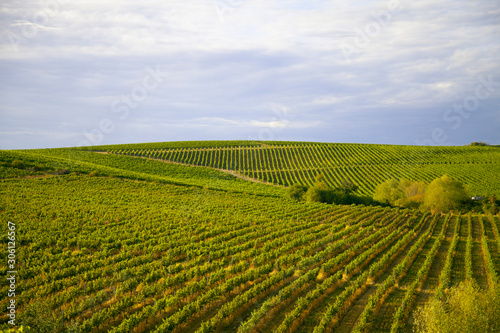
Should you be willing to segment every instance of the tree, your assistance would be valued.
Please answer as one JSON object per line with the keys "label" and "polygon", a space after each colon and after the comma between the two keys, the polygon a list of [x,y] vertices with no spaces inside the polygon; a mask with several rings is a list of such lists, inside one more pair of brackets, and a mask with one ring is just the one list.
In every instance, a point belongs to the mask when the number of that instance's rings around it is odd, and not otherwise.
{"label": "tree", "polygon": [[394,204],[398,206],[405,207],[418,208],[423,202],[426,188],[426,184],[423,182],[418,182],[404,179],[399,182],[397,195],[400,197],[394,201]]}
{"label": "tree", "polygon": [[375,190],[373,197],[374,200],[384,204],[389,204],[394,205],[398,199],[403,198],[403,194],[399,187],[399,182],[394,179],[390,179],[378,185]]}
{"label": "tree", "polygon": [[461,284],[448,290],[444,300],[435,298],[423,307],[418,309],[415,314],[416,333],[448,333],[462,332],[466,333],[485,332],[500,332],[500,289],[497,287],[486,291],[480,290],[478,286],[473,282],[461,282]]}
{"label": "tree", "polygon": [[313,186],[307,190],[304,197],[306,202],[325,202],[324,199],[324,190],[320,188],[322,187],[317,186]]}
{"label": "tree", "polygon": [[343,182],[342,185],[337,188],[339,190],[343,192],[345,193],[343,194],[351,194],[357,191],[359,187],[355,184],[347,182]]}
{"label": "tree", "polygon": [[24,169],[25,167],[24,162],[20,160],[14,160],[11,164],[12,167],[20,169]]}
{"label": "tree", "polygon": [[294,184],[287,189],[287,196],[291,199],[299,201],[303,201],[304,200],[304,196],[306,192],[308,189],[306,186],[298,184]]}
{"label": "tree", "polygon": [[468,199],[468,194],[466,189],[460,181],[453,179],[446,175],[440,177],[431,182],[425,192],[423,207],[434,213],[437,212],[447,212],[447,211],[459,208],[462,203]]}
{"label": "tree", "polygon": [[315,176],[315,180],[314,187],[316,187],[319,189],[325,190],[329,187],[326,184],[326,182],[324,177],[322,174],[318,174]]}
{"label": "tree", "polygon": [[478,141],[480,142],[473,142],[469,145],[472,146],[487,146],[488,144],[484,142]]}
{"label": "tree", "polygon": [[497,205],[497,200],[495,195],[490,195],[487,201],[483,203],[483,210],[487,212],[489,212],[493,214],[498,214],[499,210],[498,203]]}

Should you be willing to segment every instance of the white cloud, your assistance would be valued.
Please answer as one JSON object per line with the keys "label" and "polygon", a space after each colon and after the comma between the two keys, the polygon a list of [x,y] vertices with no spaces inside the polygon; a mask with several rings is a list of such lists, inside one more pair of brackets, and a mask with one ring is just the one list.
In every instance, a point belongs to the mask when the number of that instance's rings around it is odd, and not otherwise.
{"label": "white cloud", "polygon": [[[139,141],[211,136],[239,137],[266,127],[273,129],[277,137],[316,138],[321,141],[340,140],[387,141],[389,136],[392,143],[413,143],[422,130],[429,130],[442,119],[443,108],[460,101],[473,90],[479,76],[491,74],[500,82],[499,43],[500,13],[496,1],[401,1],[404,9],[391,15],[389,22],[370,38],[365,48],[357,48],[350,64],[338,46],[344,43],[352,43],[368,25],[376,23],[372,13],[388,9],[388,1],[359,1],[349,2],[244,0],[226,12],[221,20],[212,2],[206,0],[121,2],[109,0],[61,1],[59,8],[46,8],[44,3],[28,0],[0,4],[0,97],[1,135],[7,138],[14,135],[28,147],[34,141],[31,135],[21,136],[27,126],[54,146],[64,145],[60,139],[48,134],[62,124],[75,124],[69,128],[75,136],[97,127],[102,119],[109,118],[116,124],[116,131],[105,138],[109,141],[119,141],[129,137]],[[112,103],[142,84],[146,67],[158,66],[166,73],[164,81],[122,119],[111,108]],[[481,112],[494,118],[499,97],[499,89],[482,106]],[[498,126],[490,121],[478,126],[477,131],[493,133]],[[9,41],[14,34],[21,40],[16,53]],[[274,112],[273,105],[285,106],[288,111]],[[395,117],[399,119],[397,130],[390,127]],[[162,127],[171,130],[169,134],[154,129]],[[51,14],[44,19],[43,12]]]}

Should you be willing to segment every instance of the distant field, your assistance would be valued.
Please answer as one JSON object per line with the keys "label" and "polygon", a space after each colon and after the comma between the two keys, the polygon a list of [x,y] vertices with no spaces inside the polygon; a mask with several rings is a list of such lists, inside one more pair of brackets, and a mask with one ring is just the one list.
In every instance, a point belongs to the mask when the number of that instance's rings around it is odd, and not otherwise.
{"label": "distant field", "polygon": [[[43,318],[53,332],[64,332],[75,326],[85,332],[411,332],[414,309],[447,288],[467,279],[473,279],[483,288],[490,288],[497,282],[500,269],[500,216],[488,214],[430,214],[408,209],[299,203],[284,198],[284,188],[241,179],[245,176],[278,184],[307,183],[321,170],[332,186],[349,180],[361,186],[363,193],[370,194],[374,186],[389,177],[430,180],[445,173],[462,180],[481,193],[498,193],[498,147],[415,147],[368,145],[250,142],[190,142],[20,151],[0,151],[0,216],[5,226],[1,240],[2,276],[6,276],[8,252],[7,220],[16,226],[16,302],[18,319]],[[0,281],[0,307],[6,309],[9,301],[7,279]],[[9,328],[4,310],[0,318],[0,328]]]}
{"label": "distant field", "polygon": [[175,147],[159,144],[116,146],[100,147],[96,148],[114,154],[131,155],[227,170],[233,170],[243,175],[274,184],[289,186],[296,183],[312,186],[316,174],[321,173],[325,176],[327,183],[334,187],[346,182],[358,184],[361,194],[372,195],[376,186],[389,178],[431,181],[445,174],[462,181],[470,187],[472,193],[476,195],[500,194],[500,147],[427,147],[351,144],[293,143],[271,142],[255,144],[240,145],[240,141],[226,146],[204,144],[200,148],[179,144]]}

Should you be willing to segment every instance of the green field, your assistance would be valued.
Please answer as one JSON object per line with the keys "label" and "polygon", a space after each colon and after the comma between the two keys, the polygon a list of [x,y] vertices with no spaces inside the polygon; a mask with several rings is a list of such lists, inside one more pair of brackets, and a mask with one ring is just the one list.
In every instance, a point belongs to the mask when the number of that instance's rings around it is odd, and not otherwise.
{"label": "green field", "polygon": [[[28,323],[43,333],[44,324],[49,332],[411,332],[414,310],[447,288],[472,278],[484,289],[494,287],[500,270],[500,216],[487,213],[453,213],[432,215],[416,210],[376,206],[337,205],[297,202],[285,198],[285,187],[295,183],[312,184],[317,173],[322,173],[331,187],[346,183],[358,184],[360,195],[372,196],[375,186],[390,178],[431,181],[445,173],[465,183],[473,195],[500,195],[500,147],[429,147],[283,142],[209,141],[140,144],[39,150],[0,151],[0,214],[4,230],[1,239],[2,277],[7,276],[9,251],[8,220],[15,225],[16,323]],[[10,302],[8,280],[1,278],[0,305],[5,310]],[[2,311],[0,328],[9,328],[7,312]]]}

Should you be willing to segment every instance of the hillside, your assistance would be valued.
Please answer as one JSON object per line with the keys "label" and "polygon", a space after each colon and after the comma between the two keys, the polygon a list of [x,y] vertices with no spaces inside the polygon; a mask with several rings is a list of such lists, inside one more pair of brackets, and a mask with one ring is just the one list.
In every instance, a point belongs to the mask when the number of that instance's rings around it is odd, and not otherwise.
{"label": "hillside", "polygon": [[[147,167],[140,161],[129,159],[121,159],[99,156],[94,152],[105,152],[109,154],[131,156],[195,166],[201,166],[226,172],[272,184],[287,186],[294,184],[312,185],[315,175],[321,172],[330,186],[334,187],[344,183],[353,183],[359,186],[359,193],[371,196],[376,186],[389,178],[419,180],[429,182],[445,174],[461,181],[469,187],[472,195],[500,195],[500,147],[493,146],[487,147],[469,146],[457,147],[405,146],[361,144],[345,144],[278,142],[232,141],[195,141],[191,142],[175,142],[102,146],[67,149],[58,149],[23,151],[10,151],[14,154],[25,154],[21,158],[29,157],[36,163],[80,170],[88,170],[93,167],[87,163],[93,163],[95,168],[116,168],[106,173],[116,173],[117,169],[132,171],[143,171],[147,174],[161,176],[172,181],[179,178],[184,183],[195,184],[191,181],[193,170],[189,171],[189,177],[178,176],[185,171],[173,166],[162,166],[157,163],[150,163]],[[228,177],[212,171],[209,178]],[[206,179],[208,174],[199,168],[197,172],[205,173],[196,178]]]}
{"label": "hillside", "polygon": [[[431,180],[445,173],[462,180],[480,194],[499,193],[499,152],[497,147],[419,147],[278,142],[241,142],[184,142],[18,151],[0,151],[2,185],[0,189],[0,218],[15,228],[16,320],[48,332],[67,332],[78,327],[81,332],[393,332],[410,331],[415,309],[447,288],[467,279],[473,279],[484,289],[496,286],[500,269],[500,216],[489,214],[431,214],[409,209],[383,207],[347,206],[297,202],[285,199],[283,187],[266,184],[288,185],[296,182],[309,183],[320,170],[332,185],[347,181],[359,184],[364,194],[370,194],[378,183],[389,177]],[[10,285],[2,278],[0,305],[6,309],[12,297],[7,297]],[[2,238],[1,258],[8,258],[9,239],[6,232]],[[7,313],[2,313],[0,328],[9,328]],[[2,260],[2,276],[13,269]]]}

